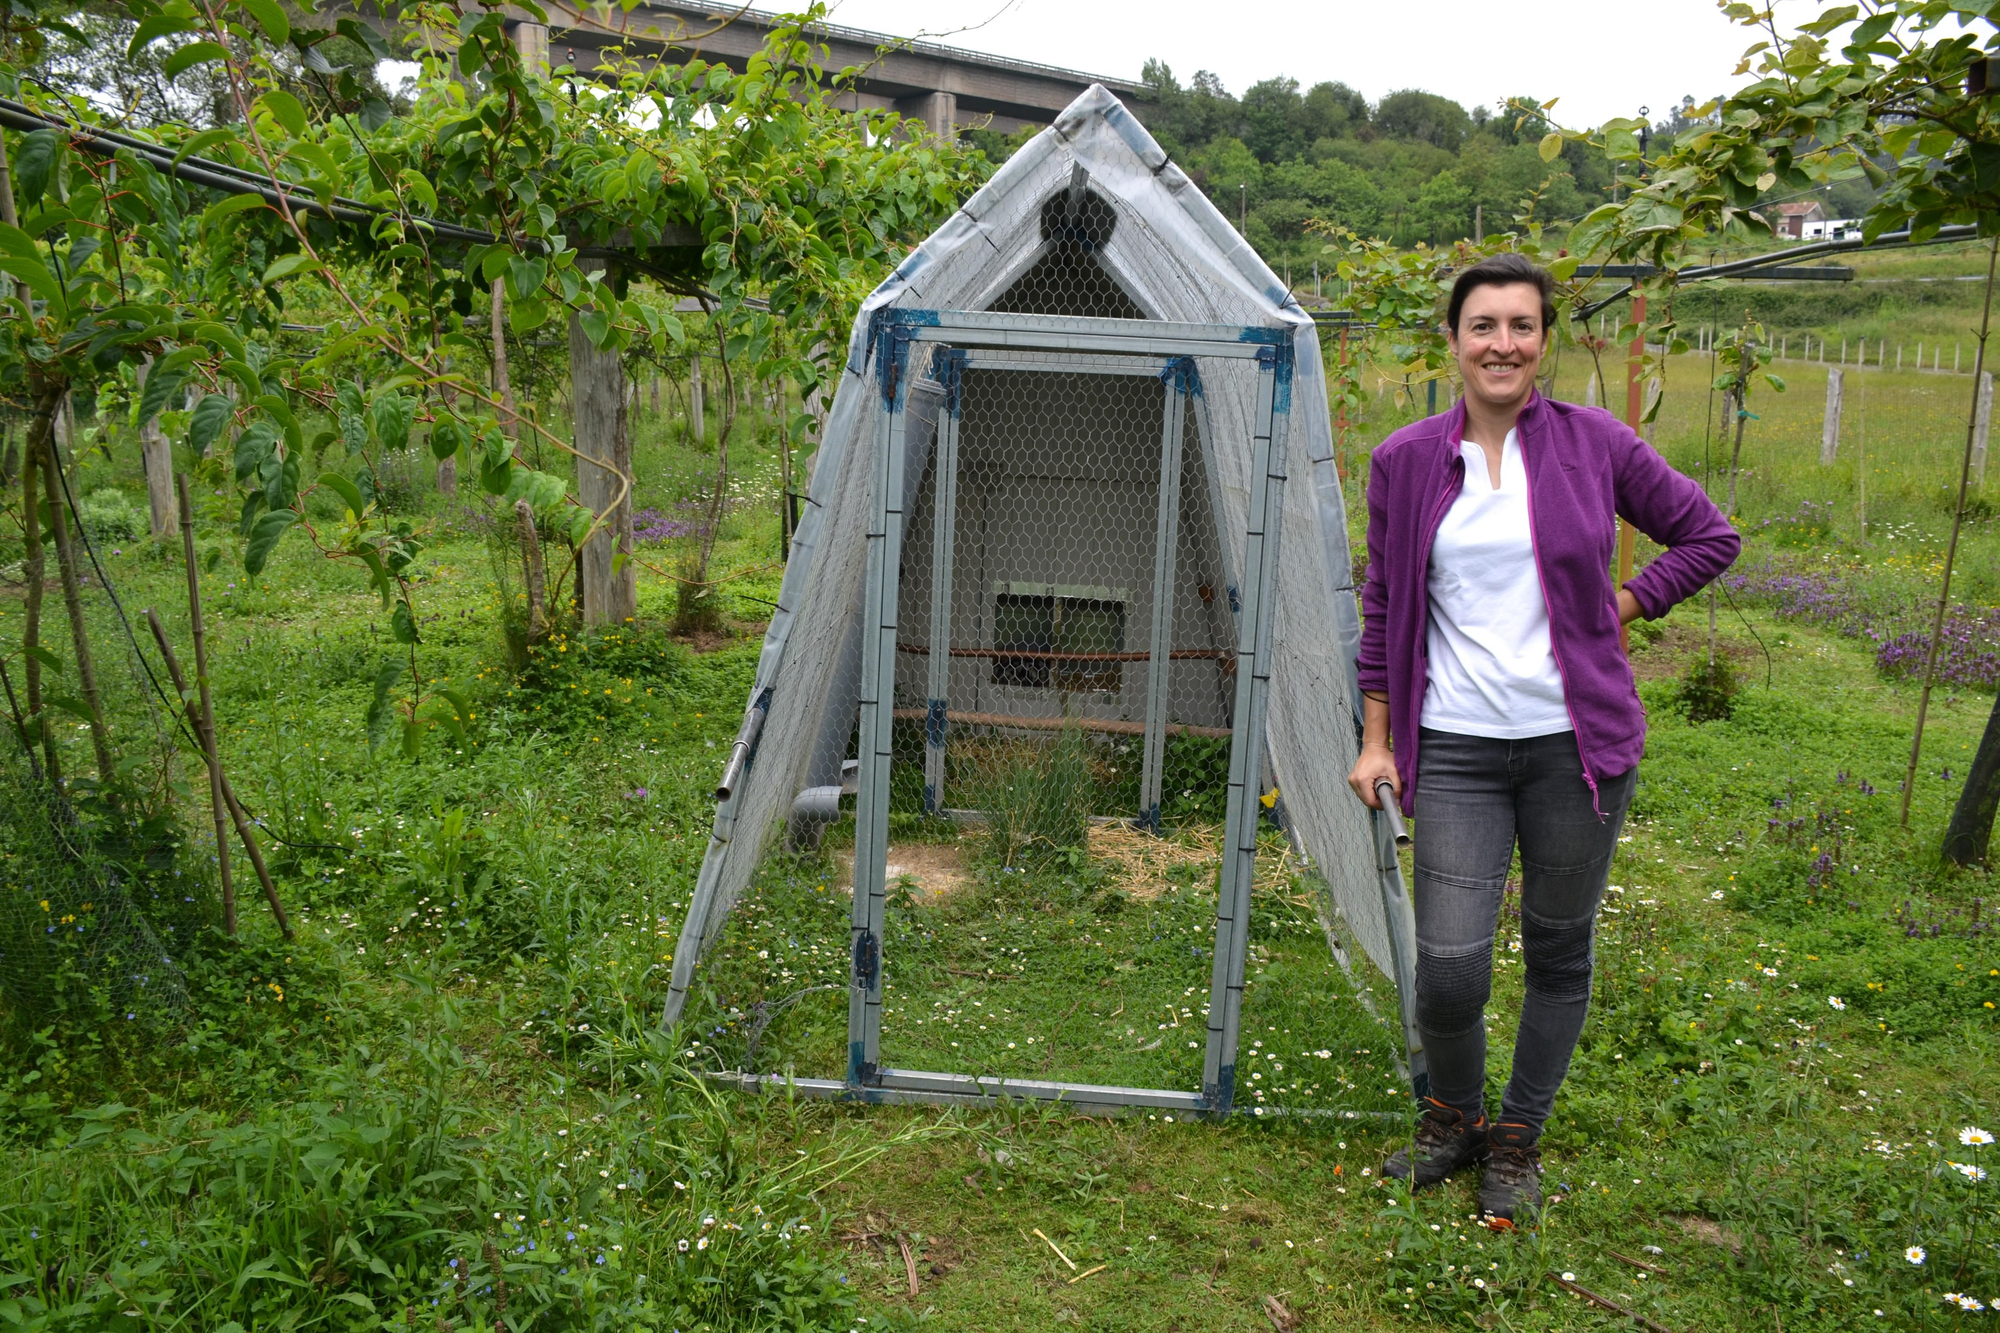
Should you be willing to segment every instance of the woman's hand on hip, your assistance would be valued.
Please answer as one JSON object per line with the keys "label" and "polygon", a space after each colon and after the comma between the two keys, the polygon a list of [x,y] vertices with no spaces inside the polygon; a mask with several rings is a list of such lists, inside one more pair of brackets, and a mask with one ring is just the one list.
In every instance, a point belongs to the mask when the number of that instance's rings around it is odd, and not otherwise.
{"label": "woman's hand on hip", "polygon": [[1385,745],[1373,742],[1364,744],[1348,778],[1351,787],[1362,802],[1372,809],[1381,809],[1382,805],[1376,793],[1377,783],[1385,781],[1389,783],[1393,792],[1400,798],[1402,783],[1396,767],[1393,752]]}

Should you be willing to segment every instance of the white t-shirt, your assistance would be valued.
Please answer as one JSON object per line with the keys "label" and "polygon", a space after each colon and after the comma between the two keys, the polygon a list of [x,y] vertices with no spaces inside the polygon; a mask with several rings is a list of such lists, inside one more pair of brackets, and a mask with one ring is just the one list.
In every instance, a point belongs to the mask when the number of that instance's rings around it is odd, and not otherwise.
{"label": "white t-shirt", "polygon": [[1436,730],[1501,739],[1521,739],[1571,730],[1561,675],[1552,650],[1547,608],[1534,558],[1529,513],[1528,475],[1515,431],[1504,439],[1500,487],[1491,486],[1485,452],[1479,444],[1464,441],[1465,483],[1435,533],[1428,572],[1427,687],[1420,725]]}

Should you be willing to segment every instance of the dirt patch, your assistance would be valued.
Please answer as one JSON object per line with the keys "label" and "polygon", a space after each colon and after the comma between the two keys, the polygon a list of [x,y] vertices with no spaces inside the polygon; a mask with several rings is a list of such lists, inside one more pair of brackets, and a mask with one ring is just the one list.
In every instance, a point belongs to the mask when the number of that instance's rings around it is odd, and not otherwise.
{"label": "dirt patch", "polygon": [[[1162,838],[1121,822],[1091,823],[1087,833],[1087,851],[1093,861],[1107,869],[1114,887],[1138,900],[1147,901],[1191,880],[1187,867],[1195,867],[1192,883],[1211,886],[1219,853],[1220,829],[1181,830]],[[939,901],[971,886],[976,878],[968,865],[984,832],[975,826],[955,842],[932,842],[889,845],[886,878],[892,884],[907,876],[911,893],[919,904]],[[1283,856],[1259,858],[1257,884],[1259,891],[1282,888],[1291,871],[1289,848]],[[840,889],[851,894],[853,885],[853,852],[846,848],[836,853]]]}
{"label": "dirt patch", "polygon": [[689,634],[668,634],[672,640],[697,654],[709,654],[737,647],[749,640],[762,639],[769,622],[731,622],[721,631],[699,631]]}
{"label": "dirt patch", "polygon": [[[966,867],[961,845],[957,843],[892,844],[887,848],[886,881],[892,886],[907,879],[909,891],[919,904],[938,901],[962,890],[972,884],[973,876]],[[837,853],[836,859],[840,869],[840,888],[851,895],[853,886],[853,851],[848,849]]]}
{"label": "dirt patch", "polygon": [[[1665,625],[1657,639],[1649,643],[1636,627],[1631,637],[1631,659],[1635,677],[1639,682],[1679,677],[1698,654],[1707,652],[1707,626],[1677,622]],[[1762,652],[1754,641],[1718,635],[1717,651],[1731,661],[1741,674],[1753,659],[1762,660]]]}
{"label": "dirt patch", "polygon": [[1727,1249],[1734,1253],[1740,1252],[1743,1243],[1738,1237],[1710,1219],[1694,1216],[1683,1216],[1675,1219],[1687,1235]]}

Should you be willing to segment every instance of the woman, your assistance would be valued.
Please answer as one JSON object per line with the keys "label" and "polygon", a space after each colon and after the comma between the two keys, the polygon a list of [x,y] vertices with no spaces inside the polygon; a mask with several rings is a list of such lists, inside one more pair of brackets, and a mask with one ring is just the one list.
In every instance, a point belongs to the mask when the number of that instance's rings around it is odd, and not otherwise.
{"label": "woman", "polygon": [[[1365,697],[1364,745],[1348,779],[1364,803],[1379,808],[1375,786],[1386,779],[1415,823],[1416,1012],[1431,1077],[1414,1144],[1390,1157],[1382,1172],[1421,1189],[1484,1160],[1479,1211],[1496,1228],[1527,1221],[1541,1204],[1537,1142],[1585,1021],[1592,975],[1594,923],[1643,750],[1645,717],[1619,637],[1622,624],[1661,615],[1724,571],[1741,542],[1706,494],[1606,411],[1546,400],[1534,387],[1554,317],[1550,275],[1518,254],[1487,258],[1458,275],[1448,303],[1449,340],[1465,389],[1452,410],[1400,429],[1373,451],[1359,677]],[[1521,928],[1526,990],[1510,1080],[1490,1126],[1484,1104],[1487,1003],[1498,908],[1516,845],[1522,862]],[[1610,580],[1619,515],[1668,549],[1620,590]]]}

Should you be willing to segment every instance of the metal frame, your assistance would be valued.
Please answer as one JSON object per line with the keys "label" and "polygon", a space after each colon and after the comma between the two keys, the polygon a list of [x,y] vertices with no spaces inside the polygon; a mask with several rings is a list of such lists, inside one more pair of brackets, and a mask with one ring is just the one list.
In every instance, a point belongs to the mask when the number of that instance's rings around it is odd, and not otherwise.
{"label": "metal frame", "polygon": [[[1289,329],[888,308],[874,318],[869,353],[885,407],[878,430],[873,507],[867,535],[859,722],[859,773],[850,954],[849,1060],[845,1081],[743,1077],[743,1084],[869,1101],[987,1101],[1003,1097],[1064,1100],[1097,1108],[1162,1108],[1194,1115],[1227,1115],[1232,1110],[1264,750],[1292,366]],[[905,523],[906,411],[914,381],[910,353],[924,344],[940,345],[932,364],[945,393],[935,442],[933,556],[948,576],[952,553],[963,371],[974,367],[1159,375],[1165,398],[1152,624],[1142,818],[1156,821],[1165,724],[1166,643],[1171,637],[1173,556],[1177,540],[1184,424],[1196,355],[1254,360],[1258,368],[1249,505],[1237,611],[1236,694],[1204,1070],[1199,1092],[883,1069],[880,1055],[888,818],[901,549]],[[926,720],[926,805],[941,810],[948,692],[950,583],[933,570]],[[1099,359],[1077,365],[1037,358],[1036,353],[1082,353]]]}

